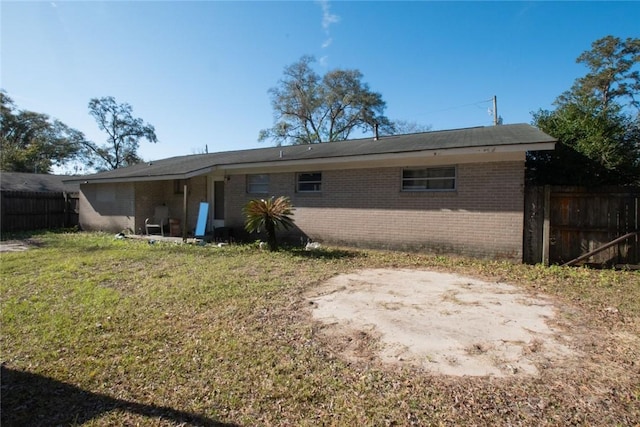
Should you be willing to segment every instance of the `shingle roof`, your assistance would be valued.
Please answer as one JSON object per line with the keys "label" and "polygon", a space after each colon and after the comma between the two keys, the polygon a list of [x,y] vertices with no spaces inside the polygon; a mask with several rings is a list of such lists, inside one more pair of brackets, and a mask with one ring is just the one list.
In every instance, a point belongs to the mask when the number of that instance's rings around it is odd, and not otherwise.
{"label": "shingle roof", "polygon": [[271,162],[275,164],[282,161],[342,158],[356,156],[378,155],[464,148],[515,145],[522,145],[525,151],[528,144],[553,143],[555,139],[527,123],[496,126],[471,128],[379,137],[378,141],[371,138],[357,139],[339,142],[277,147],[182,156],[142,163],[128,167],[81,177],[75,180],[85,180],[102,179],[111,180],[176,176],[191,174],[204,173],[211,168],[218,166]]}
{"label": "shingle roof", "polygon": [[64,184],[63,179],[72,177],[58,175],[40,174],[11,172],[0,172],[0,189],[3,191],[17,191],[40,192],[78,192],[80,187],[76,184]]}

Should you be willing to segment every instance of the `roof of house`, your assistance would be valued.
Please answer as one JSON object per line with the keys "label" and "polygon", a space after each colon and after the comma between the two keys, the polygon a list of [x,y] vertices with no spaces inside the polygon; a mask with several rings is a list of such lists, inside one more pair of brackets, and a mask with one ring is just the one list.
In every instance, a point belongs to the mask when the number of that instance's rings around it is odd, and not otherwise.
{"label": "roof of house", "polygon": [[[156,179],[187,178],[207,173],[217,168],[224,169],[240,165],[277,165],[292,161],[312,163],[320,159],[329,161],[348,158],[365,158],[373,156],[390,156],[395,154],[429,152],[471,148],[476,149],[503,147],[515,147],[520,151],[528,151],[534,149],[552,149],[556,140],[533,126],[526,124],[511,124],[498,126],[469,128],[380,137],[379,139],[367,138],[328,143],[275,147],[182,156],[142,163],[128,167],[70,179],[77,182],[108,181],[114,182],[141,179],[151,180]],[[547,148],[541,148],[539,144],[547,144]]]}
{"label": "roof of house", "polygon": [[76,183],[64,183],[63,179],[73,177],[59,175],[41,174],[12,172],[0,172],[0,187],[1,191],[15,191],[38,192],[79,192],[79,185]]}

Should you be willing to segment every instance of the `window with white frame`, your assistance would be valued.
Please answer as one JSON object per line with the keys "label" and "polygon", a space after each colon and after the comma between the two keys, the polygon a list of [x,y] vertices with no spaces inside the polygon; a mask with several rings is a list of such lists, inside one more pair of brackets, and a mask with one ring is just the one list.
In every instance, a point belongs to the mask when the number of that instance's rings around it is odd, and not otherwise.
{"label": "window with white frame", "polygon": [[304,173],[297,173],[297,192],[303,192],[307,193],[314,192],[321,192],[322,176],[322,172],[308,172]]}
{"label": "window with white frame", "polygon": [[456,188],[456,166],[447,166],[445,167],[413,168],[404,168],[402,174],[402,191],[454,191]]}
{"label": "window with white frame", "polygon": [[247,193],[256,193],[263,194],[269,192],[269,175],[265,174],[252,174],[247,176]]}

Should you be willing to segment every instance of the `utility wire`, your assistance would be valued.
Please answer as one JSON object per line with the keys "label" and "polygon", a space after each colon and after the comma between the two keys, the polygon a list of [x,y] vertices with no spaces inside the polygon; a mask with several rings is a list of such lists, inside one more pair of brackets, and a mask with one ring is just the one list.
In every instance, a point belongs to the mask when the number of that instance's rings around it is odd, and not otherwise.
{"label": "utility wire", "polygon": [[479,101],[472,103],[455,106],[449,107],[443,109],[433,110],[421,113],[421,115],[425,115],[440,112],[448,111],[465,107],[471,106],[475,106],[479,108],[478,106],[485,103],[492,102],[494,98],[489,98],[491,99]]}

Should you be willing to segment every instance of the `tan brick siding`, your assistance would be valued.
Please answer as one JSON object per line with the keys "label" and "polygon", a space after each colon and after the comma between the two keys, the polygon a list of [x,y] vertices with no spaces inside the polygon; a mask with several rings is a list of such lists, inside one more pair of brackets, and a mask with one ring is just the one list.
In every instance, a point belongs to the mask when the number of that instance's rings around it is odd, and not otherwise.
{"label": "tan brick siding", "polygon": [[[522,252],[524,165],[521,160],[457,165],[457,190],[452,192],[401,192],[402,167],[340,170],[327,170],[322,172],[322,192],[318,194],[295,193],[296,173],[270,173],[270,194],[246,194],[246,175],[230,175],[225,183],[225,224],[241,235],[244,223],[242,207],[252,198],[286,195],[291,198],[296,210],[294,216],[296,228],[288,237],[297,239],[301,236],[317,241],[367,247],[380,247],[428,250],[521,260]],[[183,195],[175,192],[173,180],[114,184],[82,184],[80,200],[80,225],[84,230],[129,231],[144,232],[144,219],[152,216],[154,207],[163,204],[169,206],[171,217],[183,219]],[[192,233],[196,225],[199,203],[209,199],[210,190],[207,186],[207,176],[193,178],[188,181],[189,189],[187,231]]]}
{"label": "tan brick siding", "polygon": [[[163,181],[146,181],[134,183],[102,184],[82,184],[80,196],[80,227],[85,230],[119,232],[124,230],[137,233],[144,233],[145,219],[153,216],[155,206],[164,205],[169,206],[170,217],[180,219],[183,224],[183,194],[176,193],[173,179]],[[191,178],[188,182],[189,190],[187,231],[192,233],[196,225],[200,201],[207,201],[207,180],[206,176]]]}
{"label": "tan brick siding", "polygon": [[[182,226],[184,223],[183,219],[184,201],[184,193],[176,192],[175,184],[173,180],[159,181],[139,182],[135,184],[136,196],[136,228],[137,232],[144,232],[145,219],[153,216],[155,206],[164,205],[168,205],[170,217],[180,219]],[[198,215],[199,205],[200,201],[207,201],[207,180],[206,176],[193,177],[187,181],[188,188],[187,223],[187,232],[192,234],[195,229]],[[178,185],[181,191],[183,191],[183,185]]]}
{"label": "tan brick siding", "polygon": [[115,184],[81,184],[80,189],[81,189],[79,201],[79,224],[81,229],[89,231],[100,231],[119,232],[124,230],[133,231],[135,226],[135,194],[133,184],[125,183],[119,183]]}
{"label": "tan brick siding", "polygon": [[[296,208],[294,216],[297,232],[312,240],[361,246],[418,249],[521,260],[522,250],[524,164],[520,161],[457,165],[457,190],[453,192],[401,192],[401,168],[384,168],[322,171],[322,194],[295,193],[295,173],[270,174],[270,195],[288,195]],[[246,194],[246,175],[236,175],[229,178],[226,190],[226,225],[239,229],[243,227],[242,207],[249,199],[267,196]]]}

